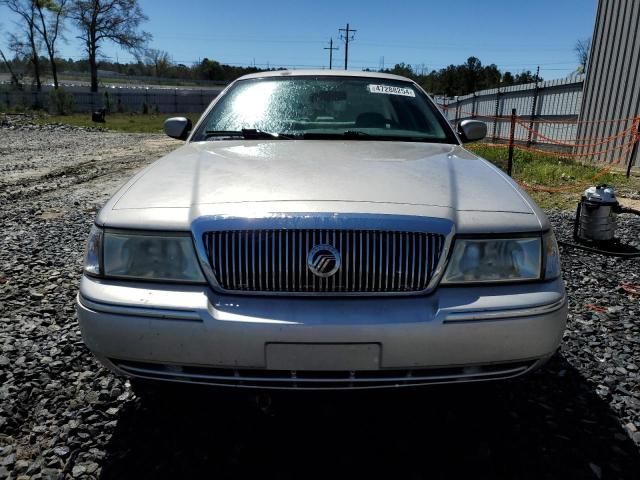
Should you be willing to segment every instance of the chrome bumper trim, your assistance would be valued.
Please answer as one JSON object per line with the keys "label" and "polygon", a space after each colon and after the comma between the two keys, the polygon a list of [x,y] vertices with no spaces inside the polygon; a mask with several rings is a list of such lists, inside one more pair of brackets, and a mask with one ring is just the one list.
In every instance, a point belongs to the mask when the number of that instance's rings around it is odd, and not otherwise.
{"label": "chrome bumper trim", "polygon": [[125,306],[121,305],[103,303],[88,299],[80,294],[77,294],[77,302],[85,308],[98,312],[111,314],[144,317],[151,317],[161,319],[165,319],[189,321],[203,321],[198,312],[191,310],[180,310],[168,309]]}
{"label": "chrome bumper trim", "polygon": [[549,304],[525,308],[487,310],[478,310],[463,312],[455,312],[447,313],[444,319],[444,323],[452,323],[510,319],[514,318],[535,316],[547,314],[554,312],[564,307],[567,302],[566,295],[556,302]]}

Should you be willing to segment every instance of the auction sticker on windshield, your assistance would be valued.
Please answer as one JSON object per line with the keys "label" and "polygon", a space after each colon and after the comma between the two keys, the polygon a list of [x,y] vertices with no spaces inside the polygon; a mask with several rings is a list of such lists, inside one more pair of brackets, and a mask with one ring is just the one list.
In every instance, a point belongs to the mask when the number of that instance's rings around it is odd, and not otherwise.
{"label": "auction sticker on windshield", "polygon": [[388,94],[395,95],[399,95],[411,97],[415,97],[415,93],[413,89],[404,87],[391,86],[385,85],[381,85],[370,84],[368,87],[369,92],[374,93]]}

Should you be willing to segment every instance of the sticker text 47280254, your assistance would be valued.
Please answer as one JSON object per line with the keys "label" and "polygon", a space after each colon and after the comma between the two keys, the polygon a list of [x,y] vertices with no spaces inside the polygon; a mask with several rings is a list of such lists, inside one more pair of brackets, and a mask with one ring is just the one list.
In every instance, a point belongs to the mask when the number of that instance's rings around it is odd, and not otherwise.
{"label": "sticker text 47280254", "polygon": [[391,86],[387,85],[383,85],[369,84],[368,87],[369,92],[374,93],[395,95],[399,95],[411,97],[415,97],[415,93],[413,89],[406,87]]}

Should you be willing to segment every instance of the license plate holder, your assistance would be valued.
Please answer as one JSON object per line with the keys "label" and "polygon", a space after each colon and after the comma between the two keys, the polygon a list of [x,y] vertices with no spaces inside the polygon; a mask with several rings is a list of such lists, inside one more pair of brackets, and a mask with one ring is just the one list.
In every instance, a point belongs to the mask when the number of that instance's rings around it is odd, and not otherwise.
{"label": "license plate holder", "polygon": [[350,343],[338,344],[316,343],[266,343],[265,348],[267,369],[276,370],[286,370],[339,371],[376,370],[380,369],[381,346],[377,343]]}

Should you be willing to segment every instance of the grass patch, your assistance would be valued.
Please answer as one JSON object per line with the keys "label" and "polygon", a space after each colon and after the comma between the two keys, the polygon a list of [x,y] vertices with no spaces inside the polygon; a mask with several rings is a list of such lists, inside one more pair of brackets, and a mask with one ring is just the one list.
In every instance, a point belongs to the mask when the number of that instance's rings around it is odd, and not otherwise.
{"label": "grass patch", "polygon": [[[570,191],[556,192],[552,193],[540,192],[530,189],[529,194],[544,208],[574,208],[585,188],[593,184],[609,184],[615,186],[619,194],[632,193],[636,194],[640,192],[640,178],[632,175],[628,180],[621,169],[615,169],[594,179],[605,165],[583,165],[567,157],[559,157],[554,154],[547,154],[516,149],[514,151],[513,166],[513,176],[515,180],[531,185],[550,187],[567,187],[575,185]],[[506,171],[507,167],[508,151],[507,146],[502,147],[490,146],[480,143],[468,145],[468,149],[498,166]]]}
{"label": "grass patch", "polygon": [[117,113],[107,114],[105,123],[96,123],[92,122],[90,113],[76,113],[68,115],[50,115],[44,114],[36,116],[33,122],[41,124],[52,124],[56,123],[84,127],[96,127],[114,131],[132,133],[163,133],[163,124],[166,119],[173,116],[184,116],[191,119],[194,125],[199,117],[199,114],[147,114],[125,113]]}

